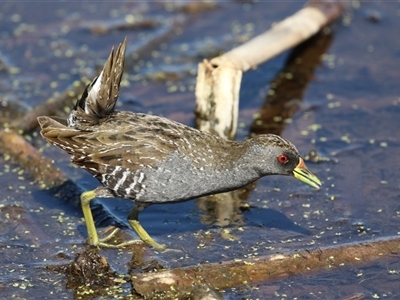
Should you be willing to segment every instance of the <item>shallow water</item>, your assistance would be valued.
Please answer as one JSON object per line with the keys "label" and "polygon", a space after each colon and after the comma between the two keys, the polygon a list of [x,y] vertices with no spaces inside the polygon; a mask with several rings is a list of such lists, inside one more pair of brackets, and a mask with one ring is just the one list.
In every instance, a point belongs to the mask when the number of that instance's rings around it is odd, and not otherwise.
{"label": "shallow water", "polygon": [[[272,254],[283,251],[398,235],[400,179],[399,139],[398,135],[400,104],[400,40],[396,38],[400,22],[400,6],[393,2],[362,2],[360,8],[350,8],[343,18],[332,26],[332,35],[325,45],[327,49],[321,62],[312,73],[312,81],[298,77],[296,101],[288,101],[287,105],[294,113],[286,125],[274,129],[293,142],[304,156],[313,150],[329,161],[307,162],[308,167],[324,182],[323,189],[316,191],[292,178],[273,177],[263,178],[246,191],[235,194],[236,201],[218,203],[205,199],[170,205],[153,205],[141,213],[141,222],[153,237],[177,251],[158,254],[157,258],[166,268],[171,268]],[[146,112],[165,116],[189,125],[194,125],[194,87],[198,62],[227,50],[264,31],[273,23],[295,12],[301,7],[300,3],[279,2],[241,3],[233,1],[219,4],[217,8],[194,14],[172,11],[163,4],[96,3],[0,3],[0,59],[6,67],[0,73],[1,108],[0,119],[2,123],[18,117],[31,107],[41,103],[56,91],[60,92],[84,75],[93,76],[95,67],[102,66],[111,48],[128,36],[128,53],[140,52],[144,60],[133,62],[125,78],[118,109]],[[2,298],[74,298],[74,291],[66,289],[64,276],[45,270],[44,266],[69,262],[77,251],[83,249],[82,243],[86,235],[80,208],[55,196],[53,191],[43,191],[5,154],[0,160],[1,191],[0,204],[0,265],[0,294]],[[225,299],[288,298],[343,298],[359,295],[368,298],[394,298],[399,296],[399,260],[395,257],[376,264],[296,277],[223,292]],[[268,91],[289,57],[286,53],[244,75],[242,83],[238,139],[242,139],[261,128],[254,125],[252,116],[263,111],[261,107],[271,107]],[[98,184],[89,175],[71,165],[67,156],[54,147],[44,147],[44,143],[36,132],[32,136],[33,144],[54,160],[61,169],[84,189],[94,188]],[[99,33],[99,25],[112,27],[113,22],[123,21],[126,14],[136,14],[150,20],[152,25],[128,30],[114,29],[105,34]],[[114,221],[124,222],[133,204],[124,200],[98,200],[110,211]],[[103,250],[116,272],[126,273],[132,251]],[[141,46],[158,34],[165,40],[158,47],[142,50]],[[288,82],[288,95],[281,93],[282,100],[293,96]],[[174,20],[182,26],[170,26],[164,20]],[[107,219],[98,225],[109,225]],[[123,293],[129,294],[129,286]]]}

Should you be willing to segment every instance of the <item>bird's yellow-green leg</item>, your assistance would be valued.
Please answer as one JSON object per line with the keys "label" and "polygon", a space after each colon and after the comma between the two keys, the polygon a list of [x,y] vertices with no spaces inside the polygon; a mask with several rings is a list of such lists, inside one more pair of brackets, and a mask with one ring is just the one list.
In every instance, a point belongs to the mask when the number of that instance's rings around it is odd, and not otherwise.
{"label": "bird's yellow-green leg", "polygon": [[81,194],[81,205],[87,229],[88,237],[88,241],[89,245],[93,245],[95,246],[99,245],[99,240],[98,236],[94,222],[93,217],[90,206],[90,201],[94,199],[96,196],[95,190],[91,190],[93,191],[88,191]]}
{"label": "bird's yellow-green leg", "polygon": [[128,221],[131,226],[139,236],[143,242],[158,250],[163,250],[165,249],[165,245],[160,244],[155,241],[154,240],[141,225],[138,220],[139,212],[143,209],[148,206],[148,205],[140,203],[136,203],[134,208],[130,213],[128,217]]}
{"label": "bird's yellow-green leg", "polygon": [[90,206],[90,202],[97,196],[96,191],[98,190],[91,190],[93,191],[88,191],[81,194],[81,205],[87,229],[88,237],[88,244],[94,246],[110,248],[121,248],[135,243],[142,242],[139,240],[134,240],[125,242],[118,244],[110,244],[106,242],[114,237],[119,230],[118,228],[114,229],[108,236],[99,240],[94,221]]}

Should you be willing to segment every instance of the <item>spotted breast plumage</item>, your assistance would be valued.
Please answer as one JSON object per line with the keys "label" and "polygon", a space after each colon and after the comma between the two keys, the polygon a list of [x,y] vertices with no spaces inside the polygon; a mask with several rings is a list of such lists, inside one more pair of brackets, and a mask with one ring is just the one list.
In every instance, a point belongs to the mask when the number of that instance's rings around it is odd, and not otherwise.
{"label": "spotted breast plumage", "polygon": [[[164,247],[152,239],[139,223],[138,216],[141,210],[150,204],[175,202],[187,200],[201,196],[229,191],[243,186],[263,176],[276,174],[293,176],[316,188],[321,185],[319,179],[308,170],[294,145],[277,135],[261,135],[243,142],[229,141],[162,117],[145,114],[114,110],[119,94],[120,83],[124,66],[125,40],[116,51],[112,51],[100,75],[92,81],[71,112],[65,124],[44,116],[38,118],[42,136],[51,143],[69,153],[73,163],[88,171],[103,184],[99,188],[82,194],[81,202],[87,228],[89,244],[106,247],[115,246],[107,242],[112,236],[99,240],[89,205],[91,200],[96,197],[119,197],[135,201],[135,207],[128,217],[129,223],[143,241],[158,249]],[[129,245],[128,241],[118,246]]]}

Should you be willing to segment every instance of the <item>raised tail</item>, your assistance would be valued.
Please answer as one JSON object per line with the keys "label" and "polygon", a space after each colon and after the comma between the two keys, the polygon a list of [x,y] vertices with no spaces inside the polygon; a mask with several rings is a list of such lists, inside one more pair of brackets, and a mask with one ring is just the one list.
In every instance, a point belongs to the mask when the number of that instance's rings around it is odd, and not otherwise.
{"label": "raised tail", "polygon": [[68,126],[71,127],[81,128],[87,125],[93,125],[98,123],[102,119],[113,112],[119,96],[120,88],[120,84],[124,69],[124,63],[127,40],[125,38],[124,42],[119,45],[115,53],[113,48],[99,76],[94,79],[87,87],[81,98],[77,102],[70,114],[68,118]]}

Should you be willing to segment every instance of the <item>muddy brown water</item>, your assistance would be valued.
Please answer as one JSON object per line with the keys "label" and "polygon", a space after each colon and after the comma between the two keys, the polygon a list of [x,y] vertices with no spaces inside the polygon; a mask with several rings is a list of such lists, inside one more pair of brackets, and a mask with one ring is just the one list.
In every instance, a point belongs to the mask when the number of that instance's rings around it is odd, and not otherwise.
{"label": "muddy brown water", "polygon": [[[400,40],[396,37],[400,22],[400,6],[393,2],[378,1],[362,3],[349,9],[340,20],[331,26],[332,34],[321,62],[312,73],[312,79],[289,105],[296,105],[295,112],[280,133],[292,141],[304,156],[314,149],[325,160],[318,163],[308,162],[308,166],[324,182],[323,189],[316,191],[292,178],[270,177],[262,179],[251,189],[241,194],[238,202],[218,206],[210,200],[191,201],[177,204],[150,206],[141,215],[141,222],[153,237],[177,251],[156,254],[147,250],[146,259],[157,260],[165,269],[273,254],[282,251],[394,236],[399,234],[400,211],[399,152],[400,142],[397,130],[400,126]],[[161,2],[147,3],[11,3],[0,3],[0,100],[2,124],[18,117],[56,92],[62,92],[74,81],[85,75],[93,76],[95,68],[103,64],[111,48],[128,36],[131,53],[139,52],[143,60],[133,62],[122,89],[119,109],[147,112],[168,117],[190,125],[194,125],[194,89],[197,63],[205,57],[210,58],[243,42],[301,8],[301,3],[277,2],[244,3],[233,1],[220,3],[214,8],[191,14]],[[75,289],[67,289],[65,275],[47,269],[51,266],[67,264],[84,248],[83,242],[86,234],[79,206],[56,197],[53,190],[41,190],[20,167],[5,154],[0,159],[1,196],[0,201],[0,297],[6,299],[71,299],[81,297]],[[278,281],[241,286],[221,293],[227,299],[308,298],[395,298],[400,296],[399,280],[400,262],[395,253],[391,259],[383,259],[379,263],[293,277]],[[238,139],[248,136],[254,117],[265,103],[270,86],[284,66],[289,53],[284,54],[246,74],[242,83]],[[47,146],[35,132],[28,138],[84,189],[94,188],[98,184],[89,175],[71,165],[67,156],[56,148]],[[101,211],[97,218],[100,226],[115,222],[123,223],[133,204],[128,201],[110,199],[99,201],[108,211],[106,218]],[[116,273],[128,274],[133,249],[101,251]],[[126,284],[111,297],[131,295],[130,285]],[[141,25],[128,28],[119,25],[139,18]],[[163,40],[155,46],[146,43],[158,36]]]}

